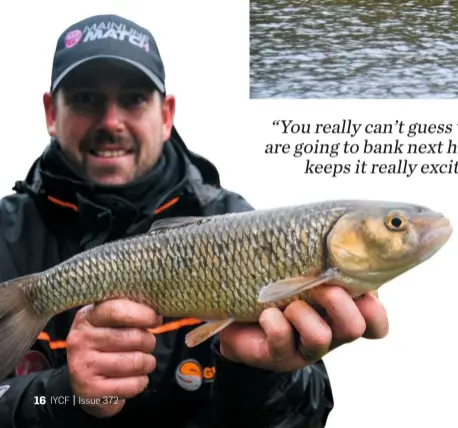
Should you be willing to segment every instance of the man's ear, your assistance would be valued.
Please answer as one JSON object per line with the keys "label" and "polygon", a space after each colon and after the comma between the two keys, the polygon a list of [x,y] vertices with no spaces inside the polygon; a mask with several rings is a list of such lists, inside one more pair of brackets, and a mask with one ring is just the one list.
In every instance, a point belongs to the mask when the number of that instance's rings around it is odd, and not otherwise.
{"label": "man's ear", "polygon": [[45,113],[47,129],[50,136],[55,137],[55,128],[56,106],[56,101],[50,92],[46,92],[43,96],[43,102]]}
{"label": "man's ear", "polygon": [[175,109],[175,96],[169,95],[164,97],[162,104],[163,135],[162,141],[167,141],[170,137],[174,121]]}

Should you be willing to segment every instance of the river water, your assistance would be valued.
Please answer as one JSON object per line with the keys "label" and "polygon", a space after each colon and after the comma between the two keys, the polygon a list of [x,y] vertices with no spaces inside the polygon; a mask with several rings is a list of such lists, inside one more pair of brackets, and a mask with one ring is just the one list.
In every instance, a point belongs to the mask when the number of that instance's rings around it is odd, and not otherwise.
{"label": "river water", "polygon": [[304,4],[304,0],[276,0],[262,1],[250,0],[250,94],[252,98],[451,98],[458,96],[458,0],[378,0],[312,0]]}

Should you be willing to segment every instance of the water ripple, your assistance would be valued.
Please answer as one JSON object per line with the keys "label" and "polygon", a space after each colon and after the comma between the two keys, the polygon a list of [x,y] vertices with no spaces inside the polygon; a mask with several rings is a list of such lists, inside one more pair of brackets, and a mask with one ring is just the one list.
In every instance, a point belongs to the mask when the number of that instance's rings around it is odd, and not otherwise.
{"label": "water ripple", "polygon": [[458,95],[458,2],[454,0],[406,0],[402,1],[322,0],[313,0],[299,8],[303,0],[251,1],[250,12],[251,27],[250,34],[250,64],[251,98],[278,97],[285,98],[451,98]]}

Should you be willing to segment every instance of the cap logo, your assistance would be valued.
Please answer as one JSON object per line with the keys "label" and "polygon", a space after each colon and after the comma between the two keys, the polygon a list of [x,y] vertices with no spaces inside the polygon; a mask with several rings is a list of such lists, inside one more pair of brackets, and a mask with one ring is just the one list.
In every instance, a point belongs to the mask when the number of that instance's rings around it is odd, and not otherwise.
{"label": "cap logo", "polygon": [[77,29],[76,30],[70,31],[65,37],[65,46],[66,48],[70,48],[78,44],[81,39],[83,34],[82,34],[81,30]]}
{"label": "cap logo", "polygon": [[84,43],[102,39],[110,38],[116,40],[122,41],[126,40],[131,44],[148,52],[150,51],[149,40],[149,36],[133,28],[129,28],[125,24],[110,22],[101,22],[89,26],[85,26],[83,32],[84,37],[82,41]]}

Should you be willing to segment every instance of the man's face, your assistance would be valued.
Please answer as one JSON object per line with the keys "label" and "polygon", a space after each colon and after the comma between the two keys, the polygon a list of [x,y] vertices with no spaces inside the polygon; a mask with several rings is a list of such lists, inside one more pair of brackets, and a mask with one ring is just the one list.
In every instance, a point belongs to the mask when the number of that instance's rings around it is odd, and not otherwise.
{"label": "man's face", "polygon": [[119,185],[127,183],[144,175],[155,165],[161,153],[164,143],[170,136],[174,116],[175,100],[172,96],[164,97],[153,89],[148,79],[140,72],[116,63],[94,62],[78,68],[65,79],[62,86],[53,99],[49,92],[43,96],[49,134],[57,138],[63,150],[70,160],[93,180],[104,185]]}

